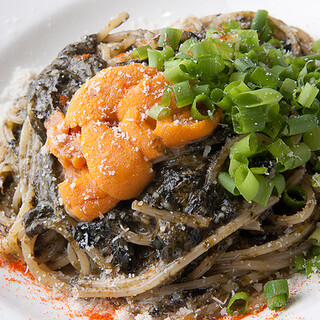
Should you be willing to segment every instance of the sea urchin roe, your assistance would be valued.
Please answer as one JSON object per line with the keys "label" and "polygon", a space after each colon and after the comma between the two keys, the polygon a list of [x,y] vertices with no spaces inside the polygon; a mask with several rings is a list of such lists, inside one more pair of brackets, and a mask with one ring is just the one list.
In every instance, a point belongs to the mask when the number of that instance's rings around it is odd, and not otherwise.
{"label": "sea urchin roe", "polygon": [[80,133],[76,128],[70,131],[68,127],[65,122],[65,117],[63,113],[59,112],[54,112],[45,123],[45,127],[47,130],[47,139],[46,146],[50,151],[53,154],[58,158],[63,167],[67,168],[71,166],[77,169],[81,169],[85,166],[86,162],[85,158],[83,156],[81,148]]}
{"label": "sea urchin roe", "polygon": [[71,214],[76,217],[84,221],[89,221],[95,218],[111,209],[119,200],[114,198],[113,198],[99,188],[95,180],[92,178],[87,169],[84,169],[80,177],[75,178],[74,180],[70,181],[68,179],[59,184],[59,191],[61,196],[68,211],[73,213]]}
{"label": "sea urchin roe", "polygon": [[211,118],[200,121],[193,119],[186,108],[178,108],[174,99],[170,100],[170,105],[173,115],[168,119],[156,120],[148,116],[149,110],[155,105],[160,104],[165,87],[169,84],[162,74],[155,69],[139,64],[128,65],[105,69],[89,80],[78,90],[70,102],[65,118],[60,112],[54,113],[46,123],[47,135],[47,147],[59,160],[64,167],[67,180],[59,185],[60,194],[68,212],[83,221],[88,221],[111,209],[117,202],[135,197],[150,183],[153,177],[153,173],[151,160],[162,156],[163,147],[179,147],[208,135],[214,130],[220,120],[222,111],[218,109]]}
{"label": "sea urchin roe", "polygon": [[145,158],[139,149],[131,144],[127,136],[123,133],[119,127],[110,127],[105,123],[90,122],[89,124],[83,127],[82,134],[82,147],[86,158],[89,171],[92,176],[98,184],[100,188],[112,196],[120,200],[129,199],[139,194],[151,180],[153,175],[152,166],[151,162]]}
{"label": "sea urchin roe", "polygon": [[139,83],[145,76],[151,76],[156,74],[156,69],[145,66],[141,64],[130,64],[125,66],[113,67],[104,69],[95,76],[87,81],[75,94],[70,102],[66,116],[66,122],[69,127],[83,126],[92,120],[97,121],[117,121],[117,106],[122,98],[131,87]]}

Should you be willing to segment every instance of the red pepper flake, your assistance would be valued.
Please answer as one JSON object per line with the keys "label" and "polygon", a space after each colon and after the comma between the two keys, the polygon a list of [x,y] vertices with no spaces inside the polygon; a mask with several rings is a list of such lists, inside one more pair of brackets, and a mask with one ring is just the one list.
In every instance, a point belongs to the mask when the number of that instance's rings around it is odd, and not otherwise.
{"label": "red pepper flake", "polygon": [[59,104],[65,106],[66,105],[68,100],[69,100],[69,98],[65,96],[59,96]]}
{"label": "red pepper flake", "polygon": [[74,57],[80,60],[87,60],[90,56],[91,58],[91,54],[84,54],[80,55],[75,55]]}

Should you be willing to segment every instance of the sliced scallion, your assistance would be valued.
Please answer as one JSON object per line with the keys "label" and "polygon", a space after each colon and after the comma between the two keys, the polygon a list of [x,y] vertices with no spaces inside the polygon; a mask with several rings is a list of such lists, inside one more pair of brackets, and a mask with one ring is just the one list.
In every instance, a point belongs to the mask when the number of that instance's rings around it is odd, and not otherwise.
{"label": "sliced scallion", "polygon": [[279,79],[273,74],[272,74],[270,70],[266,70],[260,67],[256,67],[253,72],[249,75],[249,80],[255,84],[256,84],[261,87],[265,87],[274,88],[276,85]]}
{"label": "sliced scallion", "polygon": [[[255,132],[264,131],[266,123],[265,111],[262,107],[246,108],[236,107],[236,106],[231,109],[231,117],[234,131],[239,134]],[[219,105],[221,104],[216,104]]]}
{"label": "sliced scallion", "polygon": [[173,92],[176,99],[177,104],[178,108],[184,107],[185,106],[190,105],[193,103],[194,97],[193,93],[188,81],[184,81],[172,85]]}
{"label": "sliced scallion", "polygon": [[230,150],[230,156],[231,158],[234,154],[239,153],[245,156],[245,157],[249,157],[253,155],[257,152],[259,145],[258,139],[256,135],[257,134],[251,133],[233,145]]}
{"label": "sliced scallion", "polygon": [[307,198],[306,192],[300,187],[298,186],[289,186],[285,191],[283,194],[283,200],[286,205],[293,208],[300,208],[304,206],[306,202]]}
{"label": "sliced scallion", "polygon": [[212,90],[210,94],[210,98],[213,102],[214,103],[216,104],[220,102],[223,98],[223,90],[218,88],[216,88]]}
{"label": "sliced scallion", "polygon": [[316,129],[318,125],[318,121],[316,117],[314,115],[310,114],[305,114],[303,115],[290,117],[287,121],[288,129],[288,136],[290,136],[300,134]]}
{"label": "sliced scallion", "polygon": [[228,172],[231,176],[234,176],[235,173],[238,168],[243,165],[247,166],[249,165],[249,161],[247,157],[244,155],[240,153],[235,153],[235,154],[230,156],[230,162]]}
{"label": "sliced scallion", "polygon": [[171,98],[172,88],[171,86],[165,86],[162,97],[161,98],[161,106],[164,106],[169,107],[171,102]]}
{"label": "sliced scallion", "polygon": [[279,101],[281,100],[282,96],[279,92],[270,88],[263,88],[257,90],[239,93],[239,94],[233,97],[233,100],[238,106],[243,107],[254,107],[267,104],[280,102]]}
{"label": "sliced scallion", "polygon": [[196,120],[203,120],[208,119],[212,116],[214,109],[213,103],[212,102],[209,98],[209,97],[203,94],[200,94],[195,97],[192,104],[190,112],[192,117]]}
{"label": "sliced scallion", "polygon": [[225,67],[225,63],[220,55],[216,55],[207,54],[203,55],[202,55],[197,59],[199,68],[202,72],[202,78],[206,80],[208,80],[212,78],[219,73],[222,72]]}
{"label": "sliced scallion", "polygon": [[303,88],[297,100],[301,105],[307,108],[309,108],[319,92],[319,89],[309,83],[306,83],[306,84]]}
{"label": "sliced scallion", "polygon": [[272,180],[274,186],[273,193],[275,196],[280,197],[283,193],[285,189],[286,185],[286,184],[284,176],[278,173],[276,173]]}
{"label": "sliced scallion", "polygon": [[162,52],[154,49],[147,49],[148,55],[149,66],[161,70],[163,69],[163,58],[161,53]]}
{"label": "sliced scallion", "polygon": [[[255,174],[255,176],[259,184],[259,188],[257,193],[253,200],[256,203],[264,207],[266,206],[271,195],[274,187],[274,185],[273,181],[269,179],[265,176],[259,174]],[[252,173],[253,172],[253,168],[251,168]],[[267,168],[262,168],[265,169]]]}
{"label": "sliced scallion", "polygon": [[288,284],[287,280],[283,279],[277,279],[279,280],[274,280],[267,282],[264,286],[264,293],[268,308],[271,310],[275,310],[284,307],[289,297],[289,291]]}
{"label": "sliced scallion", "polygon": [[320,227],[317,227],[309,237],[309,242],[310,240],[312,244],[316,246],[320,247]]}
{"label": "sliced scallion", "polygon": [[148,49],[150,49],[152,48],[148,45],[147,45],[140,47],[136,48],[133,50],[133,54],[134,58],[138,59],[140,61],[146,60],[148,57]]}
{"label": "sliced scallion", "polygon": [[246,165],[241,165],[235,172],[234,176],[236,185],[241,195],[248,201],[252,201],[256,196],[259,190],[259,182],[255,176]]}
{"label": "sliced scallion", "polygon": [[170,116],[171,115],[171,111],[170,108],[164,106],[158,105],[157,104],[150,108],[150,109],[148,112],[148,116],[156,120],[161,120]]}
{"label": "sliced scallion", "polygon": [[164,47],[169,46],[173,48],[173,50],[176,50],[178,45],[179,44],[182,33],[182,30],[173,28],[163,28],[160,35],[158,43],[159,48],[160,47]]}
{"label": "sliced scallion", "polygon": [[265,10],[259,10],[256,12],[251,24],[251,29],[253,29],[259,32],[261,32],[262,31],[264,27],[267,22],[268,12]]}
{"label": "sliced scallion", "polygon": [[245,292],[237,292],[231,297],[228,303],[227,308],[226,310],[229,315],[233,315],[236,313],[240,315],[245,313],[247,309],[249,300],[249,294]]}
{"label": "sliced scallion", "polygon": [[228,191],[234,195],[240,195],[240,194],[236,186],[234,179],[226,172],[221,172],[218,176],[218,182]]}

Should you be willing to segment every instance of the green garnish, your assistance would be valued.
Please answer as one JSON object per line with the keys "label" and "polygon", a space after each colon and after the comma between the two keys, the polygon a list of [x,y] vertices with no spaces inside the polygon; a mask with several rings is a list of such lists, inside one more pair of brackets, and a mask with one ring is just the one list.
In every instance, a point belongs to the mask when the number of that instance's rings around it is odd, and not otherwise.
{"label": "green garnish", "polygon": [[244,292],[237,292],[231,297],[228,303],[227,308],[226,310],[229,315],[232,315],[236,313],[240,315],[245,313],[247,309],[249,300],[249,296],[248,293]]}
{"label": "green garnish", "polygon": [[[162,70],[165,78],[171,84],[165,89],[161,102],[162,109],[157,106],[156,110],[162,111],[152,116],[156,119],[162,119],[170,115],[169,109],[171,97],[175,98],[178,108],[190,108],[191,117],[199,121],[209,119],[215,108],[221,108],[224,112],[223,122],[232,128],[235,133],[248,135],[249,143],[246,139],[231,150],[229,158],[229,167],[219,175],[218,180],[227,190],[235,195],[241,194],[245,199],[265,206],[271,195],[282,196],[285,188],[283,173],[296,168],[310,161],[315,169],[320,171],[320,131],[319,125],[320,113],[320,103],[319,40],[312,45],[314,53],[304,57],[297,57],[285,50],[281,41],[272,38],[275,27],[269,19],[267,10],[258,10],[249,29],[243,31],[237,21],[230,21],[222,27],[214,27],[207,30],[206,38],[199,40],[193,37],[181,43],[183,31],[178,29],[164,28],[161,32],[158,43],[159,51],[145,46],[134,50],[134,56],[140,60],[144,60],[148,54],[149,65]],[[268,159],[269,165],[260,165],[259,160]],[[320,178],[314,177],[313,184],[320,185]],[[259,134],[259,140],[253,135]],[[290,205],[297,205],[295,200]],[[250,145],[254,140],[254,148]],[[287,192],[283,197],[288,198]]]}
{"label": "green garnish", "polygon": [[271,310],[276,310],[280,308],[284,307],[289,297],[289,291],[288,284],[287,280],[283,279],[278,279],[280,280],[274,280],[267,282],[264,286],[264,293],[268,308]]}

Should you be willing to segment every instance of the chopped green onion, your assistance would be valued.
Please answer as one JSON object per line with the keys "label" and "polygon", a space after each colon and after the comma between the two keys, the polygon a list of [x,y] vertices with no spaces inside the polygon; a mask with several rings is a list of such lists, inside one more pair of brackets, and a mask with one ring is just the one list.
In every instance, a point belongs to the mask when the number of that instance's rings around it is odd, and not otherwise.
{"label": "chopped green onion", "polygon": [[311,180],[311,184],[313,188],[319,188],[320,186],[320,175],[319,173],[315,173],[315,175],[314,173]]}
{"label": "chopped green onion", "polygon": [[231,297],[228,303],[227,308],[226,310],[229,315],[233,315],[235,313],[239,314],[244,314],[246,311],[248,306],[249,298],[249,294],[245,292],[237,292]]}
{"label": "chopped green onion", "polygon": [[296,168],[310,160],[311,156],[311,151],[308,146],[304,143],[299,143],[290,147],[291,151],[286,156],[279,158],[275,165],[275,169],[280,172],[282,172]]}
{"label": "chopped green onion", "polygon": [[214,27],[210,27],[212,28],[207,29],[206,34],[206,38],[210,38],[212,34],[213,35],[219,34],[223,33],[223,30],[220,28]]}
{"label": "chopped green onion", "polygon": [[279,102],[281,100],[282,96],[279,92],[270,88],[262,88],[264,89],[260,89],[252,91],[244,92],[240,93],[234,97],[233,96],[233,100],[238,106],[243,107],[254,107],[267,104]]}
{"label": "chopped green onion", "polygon": [[311,275],[311,274],[319,272],[320,268],[320,256],[314,256],[316,257],[311,257],[311,258],[306,260],[306,269],[305,267],[307,277],[308,279]]}
{"label": "chopped green onion", "polygon": [[273,194],[277,196],[278,197],[280,197],[284,191],[286,186],[286,184],[284,176],[278,173],[276,173],[272,180],[272,181],[274,185]]}
{"label": "chopped green onion", "polygon": [[270,40],[275,30],[275,25],[271,22],[273,21],[268,20],[261,32],[260,35],[260,41],[262,42],[266,42]]}
{"label": "chopped green onion", "polygon": [[227,85],[224,90],[224,92],[228,98],[232,99],[238,94],[244,92],[250,91],[249,87],[241,80],[237,80],[237,81],[232,82]]}
{"label": "chopped green onion", "polygon": [[222,58],[225,60],[230,60],[234,59],[235,47],[235,43],[229,42],[231,41],[227,41],[220,39],[215,38],[211,40],[216,44],[216,45]]}
{"label": "chopped green onion", "polygon": [[317,40],[313,42],[312,45],[312,49],[315,53],[319,53],[320,51],[320,40]]}
{"label": "chopped green onion", "polygon": [[184,107],[185,106],[190,105],[193,103],[194,97],[193,93],[188,81],[184,81],[172,85],[174,96],[175,96],[178,108]]}
{"label": "chopped green onion", "polygon": [[288,136],[290,136],[304,133],[317,128],[318,122],[315,116],[314,116],[310,114],[305,114],[303,115],[290,117],[287,121],[288,129]]}
{"label": "chopped green onion", "polygon": [[191,116],[196,120],[202,120],[209,119],[211,115],[212,116],[214,109],[213,103],[212,102],[209,98],[209,97],[203,94],[201,94],[196,96],[192,104],[190,112],[191,112]]}
{"label": "chopped green onion", "polygon": [[140,47],[136,48],[133,50],[133,54],[134,58],[139,59],[139,61],[142,61],[147,59],[148,57],[148,52],[147,50],[152,48],[148,45],[147,45]]}
{"label": "chopped green onion", "polygon": [[192,56],[196,59],[201,56],[203,55],[210,54],[208,55],[216,54],[220,54],[216,44],[211,40],[213,39],[206,39],[202,41],[197,43],[198,44],[193,45],[192,50]]}
{"label": "chopped green onion", "polygon": [[[265,111],[262,107],[246,108],[237,107],[233,107],[231,111],[231,117],[234,131],[239,134],[263,131],[265,128],[266,122]],[[219,106],[221,104],[216,104]]]}
{"label": "chopped green onion", "polygon": [[282,50],[283,50],[283,46],[280,40],[276,39],[271,39],[267,42],[273,45],[275,47],[277,47],[281,49]]}
{"label": "chopped green onion", "polygon": [[167,85],[168,86],[165,86],[162,97],[161,98],[161,106],[164,106],[169,107],[171,102],[171,97],[172,87]]}
{"label": "chopped green onion", "polygon": [[224,30],[227,32],[228,32],[235,29],[240,29],[241,27],[239,23],[237,21],[233,20],[228,20],[230,21],[225,22],[223,26]]}
{"label": "chopped green onion", "polygon": [[296,271],[302,271],[306,269],[306,260],[301,256],[296,256],[294,260],[294,264]]}
{"label": "chopped green onion", "polygon": [[154,49],[147,49],[148,55],[149,66],[161,70],[163,69],[163,58],[161,53],[162,52]]}
{"label": "chopped green onion", "polygon": [[214,102],[212,103],[216,103],[216,104],[220,102],[223,98],[223,90],[219,89],[220,88],[216,88],[212,90],[210,94],[210,99]]}
{"label": "chopped green onion", "polygon": [[274,75],[272,74],[270,70],[266,70],[260,67],[256,67],[253,72],[249,75],[249,80],[255,84],[256,84],[261,87],[265,87],[274,88],[276,85],[279,79]]}
{"label": "chopped green onion", "polygon": [[170,116],[171,115],[171,111],[169,107],[158,105],[157,104],[150,108],[147,115],[156,120],[161,120]]}
{"label": "chopped green onion", "polygon": [[202,72],[202,78],[208,80],[212,78],[219,73],[222,72],[225,67],[225,63],[220,55],[216,55],[206,54],[207,55],[202,55],[197,59],[199,67]]}
{"label": "chopped green onion", "polygon": [[256,12],[251,24],[251,29],[253,29],[259,32],[261,32],[264,27],[266,24],[267,23],[268,11],[264,10],[259,10]]}
{"label": "chopped green onion", "polygon": [[195,96],[200,95],[198,94],[203,94],[209,96],[210,94],[210,88],[209,84],[205,84],[201,85],[194,85],[192,88],[194,95]]}
{"label": "chopped green onion", "polygon": [[280,76],[284,71],[286,68],[282,66],[278,65],[274,65],[276,66],[273,66],[270,70],[271,73],[278,78],[280,78]]}
{"label": "chopped green onion", "polygon": [[222,109],[222,110],[226,111],[230,111],[232,107],[234,104],[232,100],[225,95],[220,101],[216,102],[216,105]]}
{"label": "chopped green onion", "polygon": [[268,173],[268,168],[264,167],[251,167],[250,169],[253,174],[258,175],[264,175]]}
{"label": "chopped green onion", "polygon": [[239,29],[235,31],[237,31],[239,38],[239,47],[241,52],[247,52],[254,47],[259,46],[259,41],[257,32],[254,30],[246,29],[248,30],[240,29]]}
{"label": "chopped green onion", "polygon": [[272,143],[266,146],[267,150],[276,158],[282,158],[289,155],[292,152],[289,146],[287,146],[285,142],[281,139],[280,138],[278,139]]}
{"label": "chopped green onion", "polygon": [[[256,203],[264,207],[266,206],[274,188],[274,184],[272,180],[268,179],[266,176],[258,174],[254,174],[259,184],[259,189],[256,195],[253,200]],[[253,168],[251,168],[252,173],[253,172]],[[265,169],[267,168],[262,168]]]}
{"label": "chopped green onion", "polygon": [[257,153],[257,152],[259,145],[258,139],[256,135],[257,134],[251,133],[233,145],[230,150],[230,156],[231,158],[234,154],[239,153],[245,156],[245,157],[249,157]]}
{"label": "chopped green onion", "polygon": [[231,74],[229,80],[230,84],[232,82],[239,81],[237,80],[245,81],[247,74],[246,72],[235,72]]}
{"label": "chopped green onion", "polygon": [[316,246],[320,247],[320,227],[317,227],[309,237],[309,241],[311,241],[311,243],[315,246]]}
{"label": "chopped green onion", "polygon": [[237,196],[240,195],[240,194],[235,184],[235,182],[233,178],[226,172],[220,172],[218,176],[218,182],[228,191],[232,194]]}
{"label": "chopped green onion", "polygon": [[267,121],[271,121],[276,120],[279,114],[280,108],[279,103],[272,103],[267,105],[263,107],[265,107],[266,117],[267,117]]}
{"label": "chopped green onion", "polygon": [[259,182],[255,176],[246,165],[241,165],[235,172],[234,176],[236,185],[241,195],[248,201],[252,201],[256,196],[259,190]]}
{"label": "chopped green onion", "polygon": [[289,78],[286,78],[283,82],[279,90],[282,95],[287,99],[290,99],[292,96],[294,90],[296,89],[297,85],[296,81],[293,80]]}
{"label": "chopped green onion", "polygon": [[287,280],[283,279],[277,279],[279,280],[274,280],[267,282],[264,286],[264,293],[268,308],[271,310],[275,310],[284,307],[289,297],[289,291],[288,284]]}
{"label": "chopped green onion", "polygon": [[280,133],[284,127],[284,120],[283,118],[279,113],[276,118],[271,121],[273,122],[267,122],[265,127],[263,130],[263,132],[267,134],[272,140],[275,140],[276,138]]}
{"label": "chopped green onion", "polygon": [[234,65],[235,69],[239,71],[240,72],[244,72],[250,68],[252,68],[256,67],[256,64],[253,62],[246,56],[247,57],[241,57],[237,59],[234,61]]}
{"label": "chopped green onion", "polygon": [[179,52],[184,53],[184,54],[192,56],[193,54],[192,49],[193,51],[193,46],[199,42],[195,39],[194,38],[190,38],[182,43],[179,48]]}
{"label": "chopped green onion", "polygon": [[173,57],[174,55],[174,50],[171,48],[173,47],[167,46],[165,47],[164,47],[162,51],[161,52],[161,53],[163,60],[167,60]]}
{"label": "chopped green onion", "polygon": [[299,208],[303,207],[306,203],[307,197],[306,193],[301,187],[297,186],[289,186],[285,191],[283,195],[283,200],[286,205],[293,208]]}
{"label": "chopped green onion", "polygon": [[316,97],[319,91],[319,89],[309,83],[306,83],[306,84],[302,90],[297,100],[301,105],[307,108],[309,108]]}
{"label": "chopped green onion", "polygon": [[236,171],[239,167],[243,165],[247,166],[249,165],[249,161],[247,157],[244,155],[240,153],[236,153],[232,155],[230,155],[230,160],[228,172],[233,177]]}
{"label": "chopped green onion", "polygon": [[174,50],[176,50],[178,45],[179,44],[182,33],[182,30],[173,28],[163,28],[160,35],[158,43],[158,46],[161,47],[171,46]]}
{"label": "chopped green onion", "polygon": [[287,67],[287,65],[285,61],[285,59],[283,55],[281,50],[279,49],[271,48],[273,49],[270,49],[267,55],[269,63],[271,67],[275,66],[279,65],[277,66]]}
{"label": "chopped green onion", "polygon": [[165,67],[164,74],[163,74],[166,80],[171,83],[178,83],[187,80],[191,80],[195,79],[194,75],[189,74],[188,71],[192,70],[193,71],[195,69],[191,69],[191,64],[187,63],[188,59],[183,62],[175,62],[171,64],[167,67]]}

